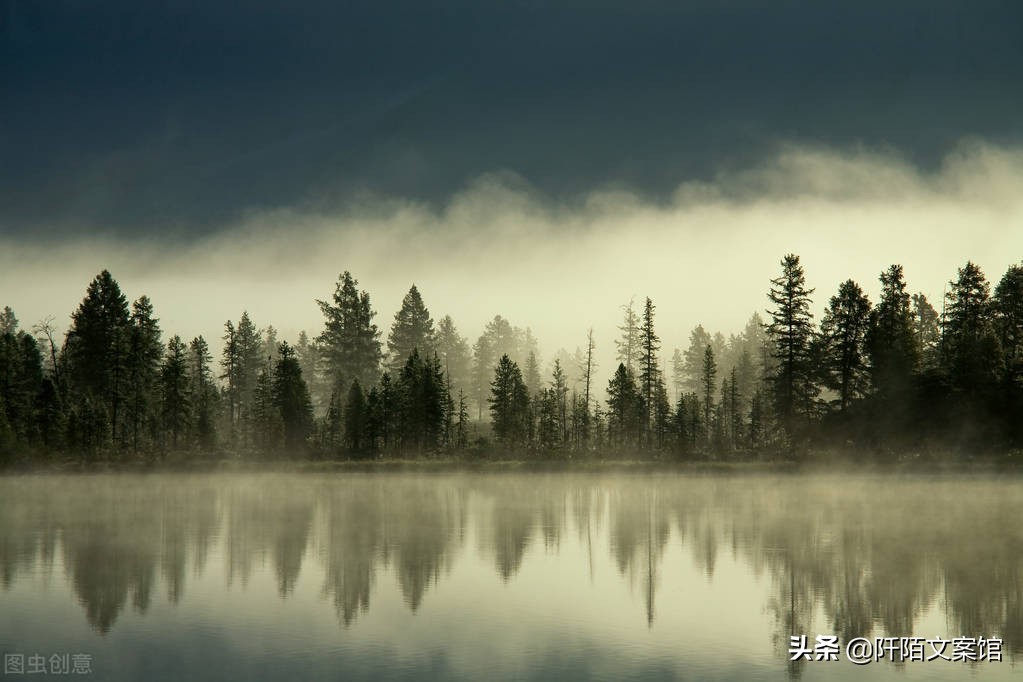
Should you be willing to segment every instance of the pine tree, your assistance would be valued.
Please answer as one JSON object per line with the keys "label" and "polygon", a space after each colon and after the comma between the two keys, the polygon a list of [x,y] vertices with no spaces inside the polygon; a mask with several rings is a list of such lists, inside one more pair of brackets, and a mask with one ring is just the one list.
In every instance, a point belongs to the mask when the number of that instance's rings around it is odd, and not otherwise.
{"label": "pine tree", "polygon": [[368,405],[361,386],[356,379],[350,386],[344,410],[344,446],[354,454],[361,454],[370,447],[368,409]]}
{"label": "pine tree", "polygon": [[635,445],[641,432],[644,407],[633,376],[624,363],[620,363],[615,373],[609,382],[607,391],[608,395],[608,439],[612,446],[625,447]]}
{"label": "pine tree", "polygon": [[689,421],[687,411],[687,401],[685,395],[680,395],[677,400],[673,415],[672,428],[677,452],[682,453],[690,452],[689,441]]}
{"label": "pine tree", "polygon": [[901,400],[904,393],[910,385],[918,360],[912,309],[910,305],[911,298],[907,290],[902,265],[894,264],[880,275],[882,289],[879,303],[873,310],[866,342],[869,355],[874,385],[884,398],[894,401]]}
{"label": "pine tree", "polygon": [[94,417],[97,410],[104,410],[111,441],[118,443],[122,431],[123,407],[127,390],[127,376],[126,367],[128,356],[130,317],[127,300],[109,271],[103,270],[89,285],[84,299],[72,316],[72,323],[67,335],[65,346],[68,363],[70,387],[77,402],[89,400],[88,413]]}
{"label": "pine tree", "polygon": [[[750,395],[750,401],[755,393],[760,392],[762,399],[771,393],[773,379],[777,372],[777,364],[772,355],[774,344],[767,331],[768,325],[763,320],[759,313],[754,312],[748,321],[742,333],[744,350],[749,354],[749,373],[742,376],[741,381],[747,382],[743,391],[745,395]],[[747,405],[746,409],[752,406]],[[740,355],[740,364],[742,360]]]}
{"label": "pine tree", "polygon": [[330,386],[324,386],[320,376],[321,360],[321,353],[318,344],[310,340],[306,332],[301,330],[294,348],[295,354],[300,366],[303,378],[308,388],[312,402],[314,414],[322,414],[325,406],[329,399]]}
{"label": "pine tree", "polygon": [[567,397],[569,392],[566,375],[562,369],[560,361],[555,359],[550,386],[551,397],[556,425],[556,443],[561,444],[566,443],[569,438],[568,411],[568,402]]}
{"label": "pine tree", "polygon": [[437,354],[449,377],[452,388],[460,390],[471,390],[472,381],[471,353],[467,340],[460,335],[450,315],[441,319],[437,326],[435,337],[435,345]]}
{"label": "pine tree", "polygon": [[683,394],[686,383],[685,358],[680,349],[675,347],[672,358],[672,386],[676,400]]}
{"label": "pine tree", "polygon": [[[342,407],[339,388],[335,387],[330,396],[326,414],[323,422],[322,443],[328,453],[334,453],[342,445],[344,428],[343,429]],[[373,400],[368,404],[372,407]]]}
{"label": "pine tree", "polygon": [[1003,355],[1003,375],[1008,385],[1019,388],[1023,382],[1023,265],[1011,265],[996,286],[992,300],[994,325]]}
{"label": "pine tree", "polygon": [[469,415],[467,402],[463,390],[459,389],[458,411],[457,416],[455,436],[455,447],[460,450],[466,449],[469,444]]}
{"label": "pine tree", "polygon": [[284,445],[292,452],[303,449],[313,427],[313,416],[311,399],[295,352],[286,341],[278,345],[277,358],[273,373],[273,402],[280,416]]}
{"label": "pine tree", "polygon": [[546,452],[552,450],[560,446],[560,440],[556,398],[553,390],[545,387],[535,394],[538,405],[537,414],[538,425],[537,432],[537,439],[539,447]]}
{"label": "pine tree", "polygon": [[36,427],[42,446],[49,452],[59,452],[63,449],[66,418],[57,388],[52,376],[43,379],[36,397],[35,406],[35,413]]}
{"label": "pine tree", "polygon": [[266,329],[262,331],[262,347],[260,355],[261,359],[267,359],[273,366],[276,362],[278,357],[278,331],[270,324]]}
{"label": "pine tree", "polygon": [[451,430],[450,420],[454,409],[448,384],[443,367],[437,355],[433,353],[431,357],[424,360],[422,383],[423,383],[423,399],[428,427],[426,433],[425,447],[434,450],[447,443]]}
{"label": "pine tree", "polygon": [[396,373],[401,370],[413,349],[417,349],[421,357],[431,357],[435,347],[435,336],[434,323],[416,286],[413,284],[403,300],[400,309],[395,315],[387,342],[389,359],[387,364],[391,372]]}
{"label": "pine tree", "polygon": [[161,416],[164,433],[170,440],[170,447],[175,450],[182,444],[189,430],[190,399],[189,392],[188,359],[186,353],[186,346],[176,334],[168,342],[160,374],[161,398]]}
{"label": "pine tree", "polygon": [[655,307],[651,299],[647,296],[644,306],[640,331],[640,348],[639,352],[640,372],[639,376],[644,405],[643,422],[643,429],[647,447],[651,446],[652,442],[651,423],[657,386],[660,381],[660,373],[657,354],[660,348],[660,341],[654,330],[654,313]]}
{"label": "pine tree", "polygon": [[761,392],[759,389],[754,392],[750,402],[749,423],[749,444],[751,449],[755,449],[761,446],[764,441],[764,418],[763,401]]}
{"label": "pine tree", "polygon": [[[709,344],[705,347],[702,374],[702,386],[703,396],[704,424],[709,427],[712,423],[711,418],[714,408],[714,391],[716,386],[717,366],[712,346]],[[708,427],[707,432],[708,442],[711,437],[711,431]]]}
{"label": "pine tree", "polygon": [[[18,330],[15,322],[4,325],[8,329],[15,329],[0,335],[0,393],[3,397],[3,418],[7,429],[9,445],[12,449],[18,446],[25,447],[33,445],[39,440],[36,417],[36,402],[44,383],[41,354],[35,339],[28,334]],[[13,319],[13,312],[8,319]]]}
{"label": "pine tree", "polygon": [[192,339],[189,346],[189,370],[193,412],[191,418],[200,447],[207,451],[213,449],[216,439],[215,413],[216,409],[217,393],[214,385],[211,367],[213,361],[206,340],[201,335]]}
{"label": "pine tree", "polygon": [[542,380],[540,375],[539,364],[535,353],[530,351],[526,359],[524,377],[524,381],[530,396],[536,395],[541,389]]}
{"label": "pine tree", "polygon": [[491,395],[489,399],[494,434],[497,441],[507,447],[516,447],[524,445],[528,436],[529,424],[529,396],[518,365],[504,353],[494,371],[494,379],[491,385]]}
{"label": "pine tree", "polygon": [[443,371],[437,359],[423,360],[417,350],[413,349],[399,375],[396,388],[398,411],[398,437],[403,448],[421,453],[436,448],[440,443],[444,432],[445,412],[445,391]]}
{"label": "pine tree", "polygon": [[262,333],[254,324],[246,311],[244,311],[237,325],[228,320],[225,324],[224,346],[222,354],[221,365],[223,372],[220,377],[225,380],[224,394],[228,407],[228,422],[231,426],[232,439],[240,435],[243,441],[248,439],[244,431],[239,434],[238,430],[256,423],[253,415],[256,385],[259,375],[266,367],[271,356],[266,348]]}
{"label": "pine tree", "polygon": [[782,261],[783,274],[773,280],[769,298],[776,307],[770,312],[771,322],[766,329],[772,346],[772,358],[778,363],[771,380],[776,413],[787,433],[791,435],[795,429],[797,417],[806,416],[809,406],[816,394],[812,378],[813,368],[811,356],[811,343],[813,339],[812,315],[810,311],[810,296],[814,290],[806,288],[804,272],[797,255],[787,254]]}
{"label": "pine tree", "polygon": [[926,369],[936,369],[940,363],[940,346],[941,336],[939,315],[922,292],[911,296],[914,326],[914,334],[916,342],[918,356],[922,367]]}
{"label": "pine tree", "polygon": [[495,359],[494,350],[488,335],[484,334],[479,337],[473,349],[473,382],[478,414],[477,420],[482,421],[482,413],[484,405],[487,404]]}
{"label": "pine tree", "polygon": [[16,316],[13,311],[9,306],[5,306],[2,312],[0,310],[0,336],[7,334],[14,336],[17,333],[19,324]]}
{"label": "pine tree", "polygon": [[455,442],[455,421],[457,417],[456,408],[453,397],[452,387],[449,375],[443,371],[443,365],[435,352],[433,364],[436,375],[440,377],[443,428],[442,429],[442,444],[447,448],[451,448]]}
{"label": "pine tree", "polygon": [[690,422],[688,431],[690,440],[690,448],[694,453],[699,445],[703,444],[708,439],[709,430],[702,417],[703,411],[698,394],[692,392],[687,394],[687,399],[689,406],[688,411]]}
{"label": "pine tree", "polygon": [[822,371],[823,382],[826,387],[838,393],[837,403],[841,411],[845,411],[853,400],[865,396],[869,383],[869,373],[866,350],[866,338],[870,323],[871,303],[858,285],[851,279],[841,284],[837,294],[831,298],[821,323],[821,336],[824,360]]}
{"label": "pine tree", "polygon": [[729,390],[727,394],[728,409],[728,413],[730,417],[730,430],[729,435],[731,448],[736,449],[741,440],[741,436],[743,427],[743,421],[742,408],[743,402],[741,393],[738,384],[738,368],[733,366],[730,373]]}
{"label": "pine tree", "polygon": [[67,430],[66,439],[87,460],[96,460],[100,454],[111,442],[111,431],[109,415],[103,404],[90,393],[86,393],[70,408],[66,426]]}
{"label": "pine tree", "polygon": [[283,425],[280,411],[275,399],[273,383],[273,368],[267,363],[258,373],[252,394],[251,407],[247,413],[246,422],[252,437],[252,441],[256,451],[264,455],[272,454],[281,444],[283,433]]}
{"label": "pine tree", "polygon": [[538,341],[534,335],[530,327],[526,327],[524,331],[517,327],[514,330],[516,340],[518,357],[523,360],[517,361],[520,365],[527,361],[530,354],[533,354],[537,359],[539,368],[539,362],[540,354]]}
{"label": "pine tree", "polygon": [[225,334],[222,338],[224,342],[222,354],[221,365],[223,372],[219,377],[225,381],[224,395],[228,405],[228,420],[233,430],[238,423],[240,418],[239,412],[241,381],[241,362],[237,334],[232,320],[226,320],[225,325]]}
{"label": "pine tree", "polygon": [[129,344],[127,364],[128,376],[128,399],[127,411],[132,449],[137,453],[146,428],[156,416],[160,398],[157,391],[164,348],[160,338],[159,320],[153,317],[153,307],[148,297],[143,296],[134,302],[130,321]]}
{"label": "pine tree", "polygon": [[625,366],[629,371],[634,373],[639,362],[641,351],[641,334],[640,321],[635,311],[634,301],[630,299],[629,303],[621,307],[624,312],[624,322],[618,328],[621,333],[620,339],[616,340],[617,361]]}
{"label": "pine tree", "polygon": [[757,387],[761,379],[751,353],[744,347],[736,366],[736,387],[742,401],[741,412],[745,413],[748,407],[748,403]]}
{"label": "pine tree", "polygon": [[365,396],[365,424],[364,437],[367,449],[371,451],[378,451],[382,446],[381,430],[382,432],[380,397],[380,391],[378,386],[373,386]]}
{"label": "pine tree", "polygon": [[362,386],[373,386],[378,375],[381,357],[380,333],[372,320],[376,313],[371,308],[369,295],[366,291],[359,292],[357,288],[358,282],[346,270],[338,279],[332,301],[317,300],[325,319],[324,331],[316,338],[325,357],[327,373],[332,384],[343,384],[358,378]]}
{"label": "pine tree", "polygon": [[653,403],[652,416],[653,444],[660,449],[664,449],[669,444],[672,415],[672,411],[666,386],[662,378],[658,378],[652,397]]}
{"label": "pine tree", "polygon": [[727,404],[724,397],[728,390],[728,379],[724,378],[721,384],[721,399],[714,405],[710,423],[711,425],[709,439],[710,451],[717,454],[723,453],[726,449],[726,425],[728,421],[727,410]]}
{"label": "pine tree", "polygon": [[236,338],[238,357],[238,376],[237,380],[238,392],[238,410],[240,423],[252,423],[256,385],[260,373],[264,371],[270,362],[270,355],[264,355],[264,346],[261,332],[252,321],[247,312],[243,311],[236,328]]}
{"label": "pine tree", "polygon": [[730,367],[725,367],[721,366],[725,357],[727,345],[727,341],[721,332],[715,332],[711,339],[711,344],[715,357],[719,364],[719,369],[723,369],[725,372],[730,371]]}
{"label": "pine tree", "polygon": [[704,356],[706,347],[712,343],[712,338],[705,330],[702,325],[698,325],[690,334],[690,344],[684,355],[684,377],[683,388],[685,392],[700,393],[703,387],[703,370]]}
{"label": "pine tree", "polygon": [[[524,352],[523,333],[520,329],[513,327],[509,321],[500,315],[496,315],[485,327],[484,335],[487,339],[494,358],[496,359],[503,354],[507,354],[512,361],[521,366],[526,356]],[[488,372],[493,369],[492,365],[488,368]]]}
{"label": "pine tree", "polygon": [[954,387],[968,392],[987,388],[993,380],[999,362],[997,344],[992,323],[992,306],[989,297],[990,286],[981,269],[970,261],[958,271],[958,278],[951,282],[947,295],[944,341],[946,364]]}

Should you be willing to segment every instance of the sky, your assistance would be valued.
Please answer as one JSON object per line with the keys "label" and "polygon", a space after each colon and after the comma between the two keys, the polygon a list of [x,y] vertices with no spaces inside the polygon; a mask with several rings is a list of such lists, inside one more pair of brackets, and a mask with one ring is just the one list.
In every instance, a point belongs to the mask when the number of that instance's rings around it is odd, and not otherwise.
{"label": "sky", "polygon": [[339,272],[350,269],[371,294],[384,331],[410,284],[416,282],[436,319],[449,312],[470,340],[495,313],[536,331],[545,354],[583,344],[589,325],[607,349],[624,302],[652,296],[666,348],[684,344],[695,323],[728,333],[767,305],[766,290],[785,252],[800,254],[820,309],[846,277],[857,279],[876,300],[877,274],[891,262],[903,262],[911,288],[939,303],[944,284],[968,258],[977,261],[993,280],[1023,256],[1023,6],[1016,2],[802,2],[603,0],[270,2],[0,0],[0,305],[11,305],[26,325],[50,315],[64,325],[92,276],[108,267],[131,298],[147,293],[166,331],[211,337],[246,307],[260,325],[273,323],[286,338],[321,325],[314,299],[329,296]]}

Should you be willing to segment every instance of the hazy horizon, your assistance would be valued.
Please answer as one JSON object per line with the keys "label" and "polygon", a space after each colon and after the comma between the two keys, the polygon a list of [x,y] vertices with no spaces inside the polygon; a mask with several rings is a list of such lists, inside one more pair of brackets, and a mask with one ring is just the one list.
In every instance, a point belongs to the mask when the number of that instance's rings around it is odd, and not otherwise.
{"label": "hazy horizon", "polygon": [[595,191],[578,203],[553,203],[512,173],[495,173],[478,179],[439,210],[401,197],[369,197],[329,213],[304,205],[248,213],[247,217],[203,237],[81,235],[50,244],[44,235],[0,235],[0,291],[26,328],[51,315],[62,332],[94,274],[109,269],[130,299],[150,295],[165,334],[204,335],[217,351],[224,322],[247,310],[259,327],[274,325],[281,340],[294,340],[302,329],[314,337],[323,326],[315,298],[330,298],[339,272],[349,269],[370,294],[384,338],[407,289],[416,283],[435,321],[449,313],[471,344],[496,313],[537,334],[545,367],[557,350],[584,346],[587,328],[594,327],[602,375],[610,373],[622,304],[650,296],[657,307],[656,322],[666,364],[674,347],[686,348],[690,329],[701,323],[709,332],[738,333],[754,310],[764,315],[769,280],[778,275],[781,256],[792,251],[800,256],[814,294],[814,313],[817,318],[841,281],[853,277],[876,302],[879,272],[892,263],[903,263],[911,292],[923,292],[940,311],[943,287],[968,259],[981,265],[993,285],[1023,249],[1023,151],[969,139],[945,159],[938,171],[928,174],[894,153],[789,147],[768,162],[737,172],[720,174],[713,183],[684,182],[666,204],[645,200],[625,190]]}

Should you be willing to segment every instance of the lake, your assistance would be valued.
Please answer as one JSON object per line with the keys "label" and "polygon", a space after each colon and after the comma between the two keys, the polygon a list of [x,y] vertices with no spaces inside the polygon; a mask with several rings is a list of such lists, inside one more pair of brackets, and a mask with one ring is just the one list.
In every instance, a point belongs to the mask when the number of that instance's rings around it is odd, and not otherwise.
{"label": "lake", "polygon": [[[0,477],[0,647],[7,679],[83,673],[97,680],[582,680],[704,679],[709,680],[1009,678],[1023,653],[1023,488],[1013,476],[686,475],[670,473],[334,473],[264,473],[20,475]],[[862,637],[882,659],[851,663],[845,646]],[[793,662],[793,637],[805,636],[809,652]],[[818,636],[837,638],[837,660],[827,660],[829,648]]]}

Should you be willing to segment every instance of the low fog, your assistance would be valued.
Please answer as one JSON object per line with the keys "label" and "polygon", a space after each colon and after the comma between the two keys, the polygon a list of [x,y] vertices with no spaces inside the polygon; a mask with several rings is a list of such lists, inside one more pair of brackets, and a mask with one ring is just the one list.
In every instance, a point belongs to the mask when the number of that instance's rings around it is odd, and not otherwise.
{"label": "low fog", "polygon": [[584,346],[587,327],[594,326],[601,374],[609,372],[623,303],[649,295],[656,305],[663,361],[670,359],[672,347],[687,345],[689,332],[697,323],[726,334],[739,330],[754,310],[764,311],[769,280],[778,275],[781,255],[791,251],[800,255],[814,298],[817,317],[840,282],[852,277],[877,301],[879,271],[891,263],[903,263],[911,292],[922,291],[939,308],[944,285],[968,259],[975,261],[993,281],[1023,256],[1023,150],[967,140],[933,173],[925,173],[895,155],[881,151],[788,147],[760,166],[719,175],[714,182],[682,184],[668,203],[649,204],[626,189],[609,187],[571,205],[555,203],[513,173],[482,176],[438,211],[399,197],[366,196],[335,213],[318,210],[319,201],[254,213],[208,237],[184,239],[169,230],[159,239],[127,241],[104,237],[99,225],[92,238],[52,242],[45,233],[15,238],[0,225],[0,305],[10,305],[26,327],[50,315],[63,333],[92,276],[109,268],[129,298],[150,295],[165,334],[205,335],[217,353],[224,321],[247,309],[258,326],[276,326],[281,340],[293,340],[303,328],[313,337],[323,326],[314,298],[329,299],[339,272],[349,269],[371,296],[384,337],[407,289],[415,282],[436,321],[448,313],[471,343],[496,313],[537,334],[544,364],[558,348]]}

